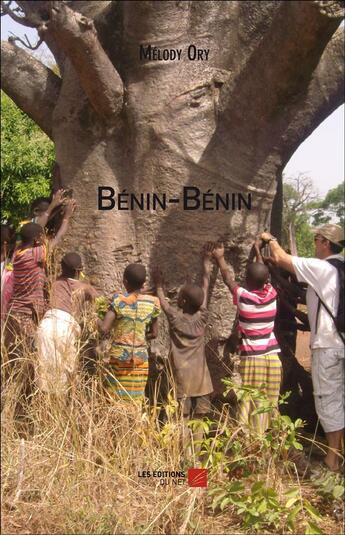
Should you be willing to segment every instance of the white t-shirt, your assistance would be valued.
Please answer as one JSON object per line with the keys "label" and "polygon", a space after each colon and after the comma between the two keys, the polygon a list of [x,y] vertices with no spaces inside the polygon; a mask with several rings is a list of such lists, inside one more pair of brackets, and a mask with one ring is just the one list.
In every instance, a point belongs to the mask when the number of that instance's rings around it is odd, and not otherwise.
{"label": "white t-shirt", "polygon": [[[324,260],[313,258],[301,258],[293,256],[292,259],[297,278],[299,282],[304,282],[308,284],[306,299],[308,311],[308,316],[311,329],[311,348],[344,348],[343,343],[337,332],[334,322],[323,306],[320,307],[318,322],[317,333],[315,333],[316,329],[316,322],[318,303],[318,295],[322,299],[334,316],[336,316],[338,307],[339,297],[339,278],[337,269],[324,259]],[[327,257],[327,259],[338,259],[344,261],[344,257],[338,254]]]}

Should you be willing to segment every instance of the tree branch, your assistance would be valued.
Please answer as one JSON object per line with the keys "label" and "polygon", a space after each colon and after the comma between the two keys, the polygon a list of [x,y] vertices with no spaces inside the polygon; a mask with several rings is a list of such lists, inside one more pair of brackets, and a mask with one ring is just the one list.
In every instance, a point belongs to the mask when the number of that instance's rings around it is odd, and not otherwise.
{"label": "tree branch", "polygon": [[10,43],[14,43],[16,41],[20,42],[21,44],[30,50],[37,50],[44,40],[40,37],[36,44],[37,45],[32,45],[26,34],[24,35],[25,39],[25,41],[20,38],[20,37],[14,35],[13,32],[9,32],[13,35],[7,39]]}
{"label": "tree branch", "polygon": [[277,118],[295,101],[296,96],[303,87],[307,88],[324,50],[340,22],[341,14],[339,9],[327,10],[327,4],[340,7],[338,2],[315,2],[293,1],[291,2],[281,2],[269,29],[252,54],[246,65],[237,76],[232,77],[222,88],[219,109],[220,118],[227,125],[227,129],[234,128],[246,117],[246,123],[251,125],[251,133],[244,129],[247,142],[250,137],[256,142],[260,131],[259,146],[272,146],[273,127]]}
{"label": "tree branch", "polygon": [[82,87],[89,99],[91,104],[99,115],[109,124],[113,124],[122,108],[123,100],[123,86],[121,78],[103,49],[98,39],[97,33],[92,20],[69,8],[64,2],[51,2],[50,20],[38,29],[41,37],[52,37],[57,46],[62,50],[72,63],[78,75]]}
{"label": "tree branch", "polygon": [[22,25],[30,27],[36,27],[36,24],[31,20],[29,20],[23,12],[23,16],[17,15],[15,12],[16,10],[11,9],[10,6],[12,3],[12,1],[7,2],[3,1],[1,3],[1,15],[8,15],[16,22]]}
{"label": "tree branch", "polygon": [[343,28],[339,28],[332,38],[323,54],[306,91],[300,94],[293,105],[282,116],[275,127],[275,135],[281,135],[282,146],[283,150],[283,160],[285,164],[301,143],[339,106],[344,102],[344,37]]}
{"label": "tree branch", "polygon": [[59,93],[61,83],[61,79],[39,61],[22,49],[17,47],[13,44],[1,41],[1,70],[2,88],[15,103],[37,123],[48,136],[52,138],[52,116]]}

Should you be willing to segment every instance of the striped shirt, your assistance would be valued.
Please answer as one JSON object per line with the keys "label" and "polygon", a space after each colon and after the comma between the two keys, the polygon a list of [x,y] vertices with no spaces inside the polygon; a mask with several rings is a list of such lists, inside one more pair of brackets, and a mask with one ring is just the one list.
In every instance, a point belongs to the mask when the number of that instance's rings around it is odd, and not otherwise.
{"label": "striped shirt", "polygon": [[46,247],[42,245],[24,249],[20,249],[15,252],[13,260],[13,273],[14,281],[12,298],[9,304],[11,311],[16,312],[21,312],[25,314],[32,314],[33,310],[40,315],[43,313],[45,304],[44,297],[44,287],[46,279],[44,264],[46,257]]}
{"label": "striped shirt", "polygon": [[238,308],[239,330],[242,336],[240,347],[240,354],[246,356],[255,356],[273,354],[280,352],[279,346],[274,334],[274,327],[277,305],[277,295],[276,291],[270,284],[266,284],[263,288],[259,290],[249,291],[242,287],[236,286],[233,291],[233,302]]}

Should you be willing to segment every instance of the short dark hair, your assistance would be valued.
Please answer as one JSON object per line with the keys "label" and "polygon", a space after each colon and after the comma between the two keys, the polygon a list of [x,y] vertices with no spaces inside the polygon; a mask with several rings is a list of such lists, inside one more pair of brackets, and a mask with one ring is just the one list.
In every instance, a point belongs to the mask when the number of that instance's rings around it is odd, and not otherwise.
{"label": "short dark hair", "polygon": [[329,241],[329,247],[332,254],[340,254],[342,251],[344,247],[344,246],[338,244],[332,243],[334,242]]}
{"label": "short dark hair", "polygon": [[16,233],[14,228],[8,223],[6,224],[1,224],[1,251],[6,253],[9,256],[11,256],[14,246],[15,248],[16,238]]}
{"label": "short dark hair", "polygon": [[11,235],[9,226],[4,224],[1,224],[1,245],[5,242],[9,242],[11,238]]}
{"label": "short dark hair", "polygon": [[78,254],[74,252],[70,252],[70,253],[65,254],[61,261],[62,272],[66,274],[75,274],[75,272],[82,269],[82,260],[79,254]]}
{"label": "short dark hair", "polygon": [[20,232],[19,232],[22,242],[26,243],[30,243],[43,234],[44,231],[42,226],[38,224],[34,223],[27,223],[21,227]]}
{"label": "short dark hair", "polygon": [[183,298],[187,301],[186,302],[192,310],[192,311],[197,312],[200,308],[204,300],[204,293],[203,289],[199,286],[193,283],[188,283],[183,286],[181,290]]}
{"label": "short dark hair", "polygon": [[45,204],[50,204],[50,198],[48,197],[39,197],[35,199],[32,201],[30,209],[31,210],[31,214],[35,209],[43,210],[44,209],[42,205]]}
{"label": "short dark hair", "polygon": [[146,279],[146,267],[141,264],[134,263],[127,266],[124,271],[124,277],[130,286],[133,290],[140,289],[143,285]]}
{"label": "short dark hair", "polygon": [[256,289],[262,288],[267,281],[269,276],[269,271],[266,265],[259,262],[253,262],[248,265],[246,274],[247,278],[253,285],[255,290]]}

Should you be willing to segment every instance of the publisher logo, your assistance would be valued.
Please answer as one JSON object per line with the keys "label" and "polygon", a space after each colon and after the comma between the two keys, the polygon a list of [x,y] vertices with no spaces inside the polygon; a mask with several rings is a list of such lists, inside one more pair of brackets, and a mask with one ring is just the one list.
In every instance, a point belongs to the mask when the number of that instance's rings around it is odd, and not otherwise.
{"label": "publisher logo", "polygon": [[207,487],[207,469],[195,468],[191,468],[189,469],[188,470],[188,483],[190,487]]}
{"label": "publisher logo", "polygon": [[153,480],[158,480],[160,486],[179,486],[187,484],[191,487],[208,487],[207,476],[207,469],[195,468],[190,468],[187,473],[181,470],[153,470],[149,469],[137,471],[138,478],[145,478],[146,481]]}

